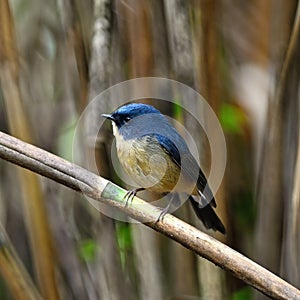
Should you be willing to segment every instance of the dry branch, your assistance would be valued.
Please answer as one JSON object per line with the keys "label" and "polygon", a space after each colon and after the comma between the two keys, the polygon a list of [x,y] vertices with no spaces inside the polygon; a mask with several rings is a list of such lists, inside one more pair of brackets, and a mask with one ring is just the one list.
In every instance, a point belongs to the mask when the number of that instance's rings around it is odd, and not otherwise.
{"label": "dry branch", "polygon": [[14,250],[10,240],[8,238],[4,229],[0,224],[0,273],[3,277],[7,286],[9,287],[11,295],[16,299],[21,300],[43,300],[33,283],[27,271],[22,264]]}
{"label": "dry branch", "polygon": [[129,216],[141,222],[159,232],[171,238],[191,250],[214,263],[224,269],[233,273],[233,275],[267,295],[275,299],[300,299],[300,291],[274,274],[227,246],[206,234],[171,215],[167,214],[162,222],[155,222],[161,210],[135,197],[132,204],[126,207],[124,205],[123,198],[126,191],[106,180],[82,168],[39,148],[21,141],[4,133],[0,132],[0,157],[6,160],[40,174],[56,181],[75,190],[83,193],[94,199],[116,208],[124,212]]}

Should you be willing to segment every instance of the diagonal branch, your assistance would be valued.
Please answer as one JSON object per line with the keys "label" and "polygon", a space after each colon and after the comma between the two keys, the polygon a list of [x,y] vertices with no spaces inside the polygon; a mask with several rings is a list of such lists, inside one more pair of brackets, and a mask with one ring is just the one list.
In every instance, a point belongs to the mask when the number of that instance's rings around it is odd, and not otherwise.
{"label": "diagonal branch", "polygon": [[159,209],[138,198],[134,198],[133,203],[125,208],[123,200],[126,191],[106,180],[82,168],[39,148],[24,142],[6,134],[0,132],[0,157],[15,164],[47,177],[84,194],[96,200],[121,210],[129,216],[141,222],[159,232],[171,238],[201,256],[209,260],[224,269],[230,271],[233,275],[267,295],[275,299],[300,299],[300,291],[274,274],[227,246],[195,228],[171,215],[167,214],[162,222],[155,222],[160,212]]}

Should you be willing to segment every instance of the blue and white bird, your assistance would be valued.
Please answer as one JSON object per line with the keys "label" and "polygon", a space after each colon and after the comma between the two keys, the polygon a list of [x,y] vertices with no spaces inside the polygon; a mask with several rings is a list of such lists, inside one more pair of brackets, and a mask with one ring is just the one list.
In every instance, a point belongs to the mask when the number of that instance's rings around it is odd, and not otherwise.
{"label": "blue and white bird", "polygon": [[[186,193],[196,214],[203,223],[206,228],[215,230],[225,234],[225,228],[215,212],[216,202],[212,193],[209,187],[205,176],[194,157],[189,150],[187,144],[177,131],[170,123],[166,117],[158,110],[152,106],[139,103],[133,103],[122,106],[111,114],[102,114],[102,116],[112,121],[113,131],[116,140],[117,154],[123,168],[139,188],[129,192],[129,197],[134,197],[138,191],[147,190],[164,195],[171,193]],[[167,211],[168,207],[163,212],[164,215]]]}

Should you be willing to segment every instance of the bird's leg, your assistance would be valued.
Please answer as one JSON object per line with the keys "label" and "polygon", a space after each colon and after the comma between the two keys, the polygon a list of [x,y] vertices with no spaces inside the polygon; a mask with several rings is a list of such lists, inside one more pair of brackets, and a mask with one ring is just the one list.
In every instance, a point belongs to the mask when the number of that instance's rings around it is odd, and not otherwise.
{"label": "bird's leg", "polygon": [[125,205],[125,207],[127,207],[129,202],[131,203],[133,199],[136,195],[139,192],[145,190],[145,188],[136,188],[138,189],[134,189],[127,192],[124,197],[124,200],[126,200]]}
{"label": "bird's leg", "polygon": [[172,193],[171,198],[169,202],[166,207],[162,210],[157,220],[156,219],[156,223],[163,220],[164,216],[168,213],[169,209],[171,206],[175,197],[175,194],[173,194]]}

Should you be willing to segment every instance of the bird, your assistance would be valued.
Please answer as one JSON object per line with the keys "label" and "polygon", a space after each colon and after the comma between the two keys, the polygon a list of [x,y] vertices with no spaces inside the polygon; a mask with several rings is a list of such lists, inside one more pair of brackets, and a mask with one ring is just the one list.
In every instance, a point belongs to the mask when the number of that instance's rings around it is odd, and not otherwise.
{"label": "bird", "polygon": [[[209,186],[206,178],[198,163],[190,151],[184,139],[163,114],[157,109],[151,105],[140,103],[130,103],[120,107],[110,114],[102,114],[101,116],[112,121],[112,127],[116,142],[117,155],[122,166],[125,171],[129,176],[139,187],[130,191],[126,195],[126,205],[139,191],[146,190],[163,195],[169,194],[174,195],[180,193],[186,194],[197,216],[202,222],[206,228],[226,234],[226,229],[222,222],[214,210],[216,207],[216,201]],[[167,207],[163,210],[159,218],[160,221],[168,211],[173,197]]]}

